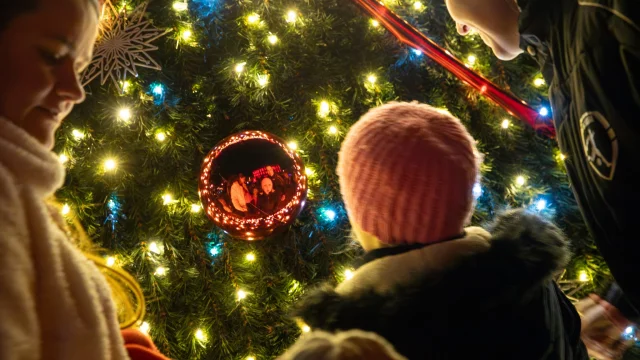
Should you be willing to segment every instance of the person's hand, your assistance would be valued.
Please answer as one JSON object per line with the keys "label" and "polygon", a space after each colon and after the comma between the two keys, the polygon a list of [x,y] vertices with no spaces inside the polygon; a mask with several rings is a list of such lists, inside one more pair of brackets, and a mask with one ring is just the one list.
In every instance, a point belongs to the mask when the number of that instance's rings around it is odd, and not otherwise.
{"label": "person's hand", "polygon": [[621,336],[623,332],[631,323],[613,306],[596,295],[591,295],[576,304],[576,309],[580,313],[582,322],[581,331],[581,337],[588,351],[590,356],[600,360],[610,360],[621,359],[623,354],[629,347],[633,345],[633,341],[625,341]]}

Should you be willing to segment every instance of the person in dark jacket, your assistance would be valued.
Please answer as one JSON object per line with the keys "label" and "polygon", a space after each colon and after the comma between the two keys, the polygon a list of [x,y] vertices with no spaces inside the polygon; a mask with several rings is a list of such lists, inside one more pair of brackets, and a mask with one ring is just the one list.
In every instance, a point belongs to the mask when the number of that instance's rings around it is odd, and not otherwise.
{"label": "person in dark jacket", "polygon": [[640,216],[638,180],[640,173],[640,124],[637,120],[640,109],[640,1],[634,0],[446,0],[449,13],[456,22],[459,34],[466,35],[475,30],[499,58],[509,61],[525,51],[536,60],[546,81],[550,86],[549,93],[559,146],[566,158],[565,163],[574,193],[587,224],[601,253],[626,296],[616,297],[616,305],[625,311],[627,317],[637,319],[640,312],[640,267],[638,263],[640,244],[634,226]]}
{"label": "person in dark jacket", "polygon": [[364,262],[350,277],[335,288],[327,285],[307,294],[293,313],[312,328],[327,331],[343,331],[358,329],[377,333],[387,339],[401,355],[411,359],[588,359],[580,337],[580,319],[574,307],[552,280],[553,275],[566,265],[570,256],[567,241],[556,227],[533,215],[517,210],[505,213],[487,230],[476,227],[466,228],[474,207],[473,188],[478,178],[480,159],[473,140],[459,120],[427,105],[400,103],[391,103],[372,110],[352,127],[344,141],[339,155],[338,170],[340,186],[355,238],[366,251]]}

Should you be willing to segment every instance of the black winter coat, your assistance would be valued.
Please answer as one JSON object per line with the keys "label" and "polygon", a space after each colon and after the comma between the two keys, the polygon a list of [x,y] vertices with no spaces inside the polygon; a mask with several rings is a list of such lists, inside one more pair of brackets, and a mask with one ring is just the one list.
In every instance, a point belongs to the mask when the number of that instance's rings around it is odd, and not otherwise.
{"label": "black winter coat", "polygon": [[640,99],[640,0],[517,0],[522,12],[520,19],[521,48],[536,59],[550,88],[550,96],[560,149],[566,156],[565,163],[572,187],[584,217],[597,245],[618,283],[635,305],[637,311],[640,307],[640,266],[638,260],[640,245],[635,225],[640,217]]}
{"label": "black winter coat", "polygon": [[376,332],[391,342],[398,352],[411,359],[588,359],[585,348],[579,338],[580,319],[575,309],[550,278],[566,264],[569,258],[567,243],[557,228],[532,215],[517,211],[502,215],[490,230],[493,235],[480,228],[469,228],[463,238],[427,246],[380,249],[367,254],[368,262],[356,270],[352,278],[343,282],[336,289],[326,286],[312,292],[302,300],[295,314],[313,328],[331,331],[357,329]]}

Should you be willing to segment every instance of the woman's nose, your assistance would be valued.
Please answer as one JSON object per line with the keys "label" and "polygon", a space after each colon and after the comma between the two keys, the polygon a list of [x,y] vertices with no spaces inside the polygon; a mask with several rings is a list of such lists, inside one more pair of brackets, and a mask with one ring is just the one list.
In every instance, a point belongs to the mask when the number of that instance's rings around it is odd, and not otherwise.
{"label": "woman's nose", "polygon": [[85,92],[80,79],[80,75],[75,70],[72,63],[64,64],[58,73],[58,80],[57,89],[58,95],[74,103],[81,103],[85,98]]}
{"label": "woman's nose", "polygon": [[468,35],[471,31],[471,28],[467,25],[460,23],[456,23],[457,30],[460,35],[464,36]]}

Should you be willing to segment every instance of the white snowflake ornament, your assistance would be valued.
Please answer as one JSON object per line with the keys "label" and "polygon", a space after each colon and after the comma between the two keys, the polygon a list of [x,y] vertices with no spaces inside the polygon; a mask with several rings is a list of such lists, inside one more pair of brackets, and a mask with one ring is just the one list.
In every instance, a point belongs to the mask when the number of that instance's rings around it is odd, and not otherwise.
{"label": "white snowflake ornament", "polygon": [[99,34],[95,49],[94,56],[89,66],[82,75],[83,85],[86,85],[99,76],[102,86],[110,78],[122,94],[124,90],[123,86],[128,74],[138,77],[137,67],[145,67],[161,71],[161,66],[147,53],[159,49],[151,43],[172,30],[162,30],[155,28],[145,16],[148,1],[141,4],[128,14],[125,8],[118,10],[110,0],[106,0],[103,6]]}

